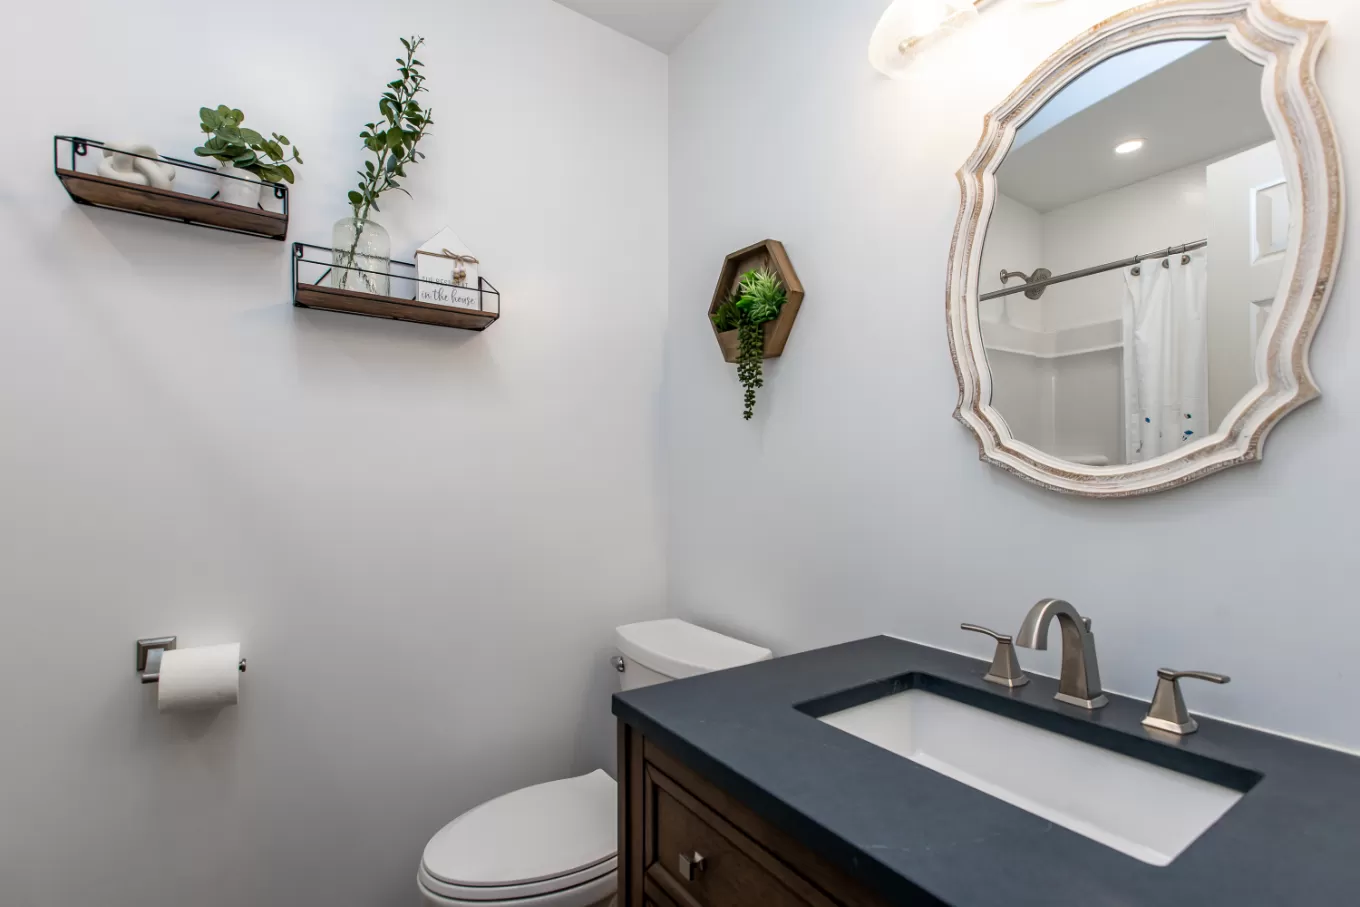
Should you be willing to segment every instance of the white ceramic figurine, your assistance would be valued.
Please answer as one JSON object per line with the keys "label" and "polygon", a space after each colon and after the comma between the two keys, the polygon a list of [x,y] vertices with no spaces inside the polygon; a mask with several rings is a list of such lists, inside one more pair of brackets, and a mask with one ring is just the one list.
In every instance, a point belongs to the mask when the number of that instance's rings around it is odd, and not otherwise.
{"label": "white ceramic figurine", "polygon": [[104,158],[99,162],[97,171],[100,176],[164,190],[171,189],[175,174],[175,167],[159,161],[157,151],[149,145],[106,144],[103,150]]}

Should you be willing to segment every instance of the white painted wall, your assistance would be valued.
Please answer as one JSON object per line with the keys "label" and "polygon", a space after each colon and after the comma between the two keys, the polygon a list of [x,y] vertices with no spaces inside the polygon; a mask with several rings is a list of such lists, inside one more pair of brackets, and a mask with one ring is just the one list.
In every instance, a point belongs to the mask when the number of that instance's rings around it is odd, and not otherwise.
{"label": "white painted wall", "polygon": [[[6,290],[0,344],[0,826],[0,903],[7,907],[320,907],[409,907],[424,842],[457,813],[498,792],[611,763],[611,628],[663,612],[664,575],[657,436],[667,267],[666,58],[546,0],[291,4],[243,1],[228,8],[141,1],[130,7],[83,1],[31,6],[8,20],[2,80],[11,87],[0,223]],[[295,193],[291,239],[326,242],[362,153],[356,136],[393,69],[400,34],[423,33],[437,127],[408,183],[416,198],[382,203],[399,256],[450,223],[473,248],[504,295],[504,319],[482,335],[290,308],[288,245],[76,207],[50,172],[53,133],[148,140],[170,155],[192,152],[200,104],[230,103],[300,143],[306,161]],[[133,640],[171,632],[187,645],[241,639],[250,662],[241,705],[209,720],[162,718],[133,673]]]}
{"label": "white painted wall", "polygon": [[[932,47],[899,83],[881,78],[865,62],[865,48],[884,1],[727,0],[671,58],[671,308],[666,375],[671,610],[787,652],[887,631],[984,657],[991,644],[957,630],[963,619],[1009,630],[1041,596],[1064,595],[1094,619],[1107,686],[1149,698],[1158,666],[1213,668],[1233,675],[1232,685],[1186,690],[1193,709],[1360,749],[1360,725],[1354,705],[1300,696],[1282,677],[1304,677],[1318,686],[1345,684],[1360,620],[1354,597],[1346,504],[1360,493],[1352,452],[1360,440],[1360,325],[1355,306],[1360,244],[1351,242],[1312,358],[1324,398],[1291,417],[1271,436],[1266,460],[1166,494],[1129,501],[1088,501],[1045,492],[977,460],[976,442],[949,417],[958,395],[944,324],[944,280],[960,190],[953,175],[979,139],[983,117],[1056,47],[1129,3],[1099,0],[1042,7],[996,3],[970,29]],[[766,235],[784,240],[808,293],[783,358],[771,365],[753,424],[735,416],[741,389],[717,350],[703,316],[722,255]],[[1348,168],[1360,173],[1360,99],[1345,89],[1360,80],[1360,6],[1341,0],[1279,0],[1289,14],[1331,18],[1334,32],[1319,71]],[[1025,667],[1056,675],[1057,650],[1021,655]],[[750,35],[760,35],[762,54],[750,55]]]}

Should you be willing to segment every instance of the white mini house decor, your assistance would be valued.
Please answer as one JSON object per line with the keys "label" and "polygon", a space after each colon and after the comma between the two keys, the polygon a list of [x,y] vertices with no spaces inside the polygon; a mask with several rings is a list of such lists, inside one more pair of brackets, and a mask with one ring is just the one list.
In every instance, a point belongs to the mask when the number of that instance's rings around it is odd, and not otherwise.
{"label": "white mini house decor", "polygon": [[482,295],[479,288],[479,261],[451,229],[447,227],[419,248],[416,253],[419,282],[419,301],[433,304],[478,310],[482,309]]}

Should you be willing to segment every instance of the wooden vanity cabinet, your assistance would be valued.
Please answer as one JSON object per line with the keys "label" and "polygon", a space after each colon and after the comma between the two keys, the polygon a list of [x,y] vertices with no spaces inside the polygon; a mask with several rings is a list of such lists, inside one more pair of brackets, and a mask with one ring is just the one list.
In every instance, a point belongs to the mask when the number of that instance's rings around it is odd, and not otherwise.
{"label": "wooden vanity cabinet", "polygon": [[666,753],[626,723],[619,722],[620,845],[618,907],[888,907],[888,902],[869,894],[857,881],[835,868]]}

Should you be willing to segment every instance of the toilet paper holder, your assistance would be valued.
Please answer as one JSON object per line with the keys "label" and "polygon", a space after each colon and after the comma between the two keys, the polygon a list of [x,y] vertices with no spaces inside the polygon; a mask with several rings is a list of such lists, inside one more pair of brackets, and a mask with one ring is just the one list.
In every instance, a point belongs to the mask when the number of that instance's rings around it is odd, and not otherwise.
{"label": "toilet paper holder", "polygon": [[[165,652],[177,648],[177,636],[140,639],[136,645],[137,651],[136,668],[143,684],[157,683],[160,679],[159,675],[162,659]],[[244,674],[247,669],[246,659],[242,658],[237,669]]]}

